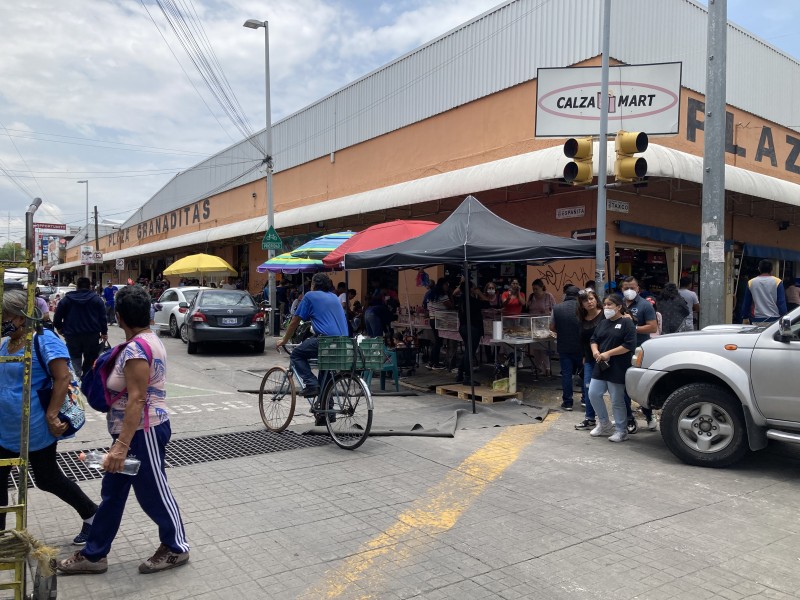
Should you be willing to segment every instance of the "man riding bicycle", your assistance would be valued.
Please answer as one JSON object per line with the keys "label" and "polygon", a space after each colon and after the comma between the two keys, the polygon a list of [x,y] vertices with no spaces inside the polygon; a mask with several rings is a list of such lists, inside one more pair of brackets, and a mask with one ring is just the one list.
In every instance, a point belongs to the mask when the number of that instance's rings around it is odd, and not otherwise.
{"label": "man riding bicycle", "polygon": [[[321,273],[317,273],[312,278],[311,291],[305,294],[290,322],[283,338],[277,342],[276,348],[280,349],[290,340],[302,320],[310,320],[317,336],[348,336],[348,328],[345,312],[337,297],[333,292],[333,285],[329,277]],[[291,364],[304,383],[303,397],[316,397],[319,392],[319,381],[310,368],[309,360],[318,356],[318,337],[309,337],[291,352]]]}

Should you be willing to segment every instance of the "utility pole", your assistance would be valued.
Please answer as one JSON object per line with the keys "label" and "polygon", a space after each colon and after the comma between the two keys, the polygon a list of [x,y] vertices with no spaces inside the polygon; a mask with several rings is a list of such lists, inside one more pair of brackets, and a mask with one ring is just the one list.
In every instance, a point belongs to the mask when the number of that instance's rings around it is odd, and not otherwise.
{"label": "utility pole", "polygon": [[704,131],[704,152],[702,202],[700,296],[700,329],[709,325],[724,323],[725,317],[725,137],[727,0],[708,0],[707,56]]}
{"label": "utility pole", "polygon": [[[98,214],[98,209],[96,205],[94,207],[94,214],[95,236],[95,248],[96,252],[99,252],[99,237]],[[95,263],[96,280],[98,284],[102,285],[101,276],[101,264]]]}
{"label": "utility pole", "polygon": [[595,275],[596,289],[601,300],[605,296],[606,266],[606,221],[607,199],[606,187],[607,179],[607,170],[608,110],[609,62],[611,0],[605,0],[603,10],[602,39],[601,86],[600,111],[600,125],[598,149],[598,176],[597,199],[596,244],[596,266]]}

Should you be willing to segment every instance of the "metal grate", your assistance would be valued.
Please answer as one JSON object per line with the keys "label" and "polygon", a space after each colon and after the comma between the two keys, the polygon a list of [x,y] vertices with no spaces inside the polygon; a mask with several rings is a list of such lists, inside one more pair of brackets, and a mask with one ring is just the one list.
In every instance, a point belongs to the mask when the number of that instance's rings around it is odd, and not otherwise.
{"label": "metal grate", "polygon": [[[302,435],[288,431],[276,433],[265,430],[255,430],[170,440],[166,450],[166,467],[171,468],[233,458],[258,455],[295,449],[322,446],[331,443],[329,436],[316,436]],[[58,452],[57,463],[68,478],[74,481],[86,481],[102,477],[102,471],[88,468],[78,457],[81,451]],[[18,473],[16,467],[12,472],[13,487],[18,488]],[[36,487],[33,472],[29,472],[29,487]],[[109,447],[87,449],[83,451],[96,450],[107,453]]]}

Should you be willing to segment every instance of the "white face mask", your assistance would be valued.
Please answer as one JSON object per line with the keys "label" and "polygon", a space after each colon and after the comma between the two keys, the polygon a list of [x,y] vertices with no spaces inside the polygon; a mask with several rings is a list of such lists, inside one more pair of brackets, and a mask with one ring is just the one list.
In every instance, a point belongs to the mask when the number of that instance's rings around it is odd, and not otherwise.
{"label": "white face mask", "polygon": [[635,290],[629,289],[623,292],[624,297],[628,300],[631,301],[635,299],[638,293]]}
{"label": "white face mask", "polygon": [[603,312],[606,319],[610,319],[615,316],[617,311],[614,309],[609,308],[605,308]]}
{"label": "white face mask", "polygon": [[497,295],[496,294],[496,290],[494,289],[489,289],[491,290],[487,290],[487,294],[491,296]]}

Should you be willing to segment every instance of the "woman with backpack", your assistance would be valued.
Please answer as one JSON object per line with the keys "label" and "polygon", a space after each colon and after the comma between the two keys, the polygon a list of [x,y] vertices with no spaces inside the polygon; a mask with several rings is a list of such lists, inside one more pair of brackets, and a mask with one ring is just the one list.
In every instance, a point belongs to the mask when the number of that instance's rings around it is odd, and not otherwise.
{"label": "woman with backpack", "polygon": [[[68,479],[57,464],[56,457],[58,440],[68,428],[59,418],[58,413],[66,395],[71,378],[69,367],[69,354],[63,341],[51,331],[45,329],[42,334],[35,335],[32,362],[29,443],[29,462],[39,488],[55,495],[75,509],[84,521],[81,531],[73,540],[73,545],[83,545],[98,507],[76,483]],[[0,364],[0,414],[4,415],[0,422],[0,459],[19,457],[23,385],[23,362],[7,362]],[[20,290],[8,290],[2,296],[2,342],[0,346],[0,356],[23,356],[25,337],[33,321],[26,316],[27,294]],[[0,505],[8,505],[8,479],[12,467],[3,465],[0,469]],[[40,401],[36,390],[50,389],[50,404],[45,408]],[[0,515],[0,529],[5,529],[6,513]]]}
{"label": "woman with backpack", "polygon": [[[140,286],[127,286],[117,293],[115,305],[117,322],[127,337],[123,347],[117,351],[105,383],[112,401],[107,414],[108,429],[114,441],[105,459],[101,493],[102,501],[94,520],[85,548],[58,562],[58,570],[70,574],[99,574],[107,571],[107,556],[120,525],[131,486],[143,511],[157,524],[161,543],[154,555],[139,565],[139,573],[153,573],[183,565],[189,560],[189,548],[177,503],[169,487],[165,470],[165,448],[172,435],[166,401],[166,352],[159,338],[149,327],[150,301],[146,290]],[[142,461],[138,473],[132,476],[121,473],[129,452]]]}

